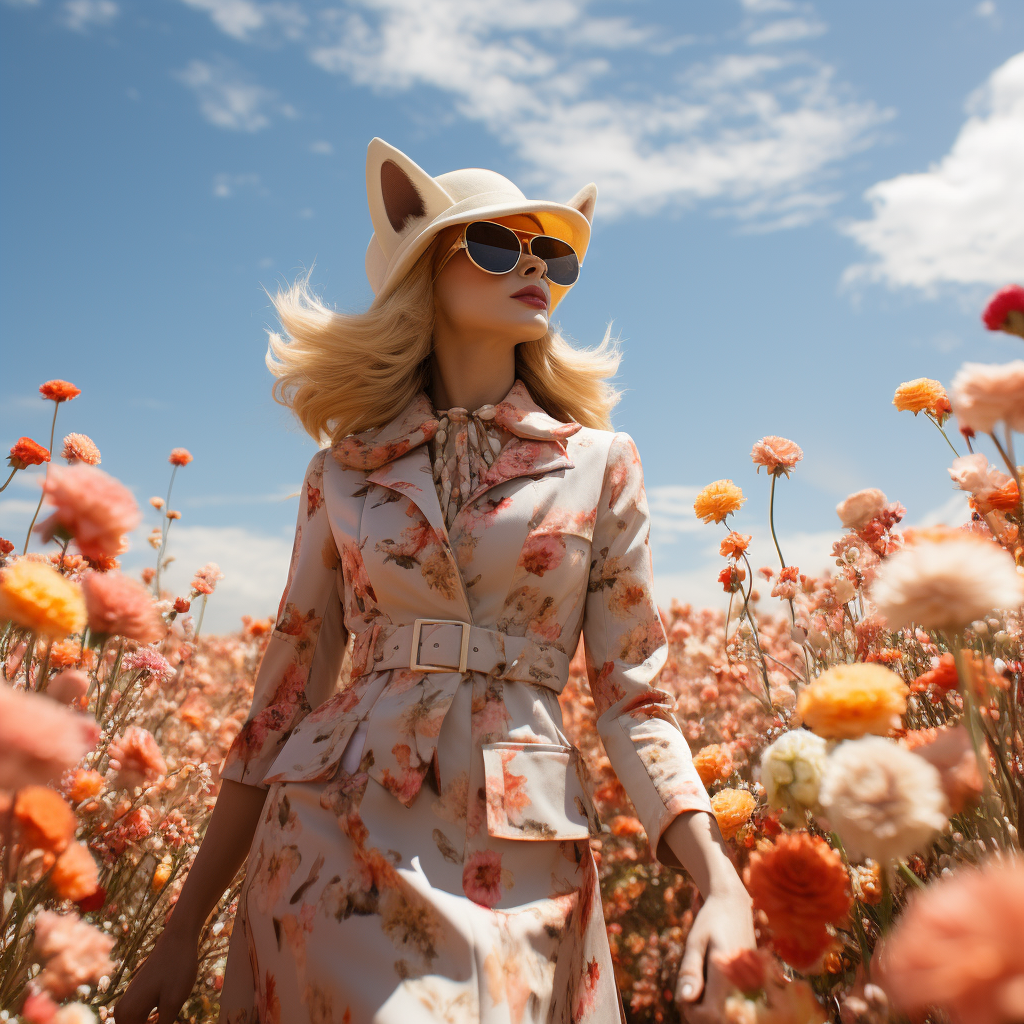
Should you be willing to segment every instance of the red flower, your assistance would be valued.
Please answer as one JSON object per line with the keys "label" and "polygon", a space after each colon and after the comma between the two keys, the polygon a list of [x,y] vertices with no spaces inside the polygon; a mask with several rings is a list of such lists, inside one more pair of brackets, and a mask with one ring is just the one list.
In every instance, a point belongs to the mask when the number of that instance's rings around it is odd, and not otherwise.
{"label": "red flower", "polygon": [[11,447],[8,461],[11,468],[22,469],[32,465],[38,465],[50,461],[50,451],[28,437],[22,437]]}
{"label": "red flower", "polygon": [[746,575],[745,570],[734,565],[730,565],[719,573],[718,580],[722,585],[726,593],[734,593],[740,590],[742,582]]}
{"label": "red flower", "polygon": [[989,301],[981,317],[987,328],[992,331],[1001,331],[1018,334],[1024,337],[1024,288],[1016,284],[1007,286],[995,293]]}
{"label": "red flower", "polygon": [[171,451],[168,462],[176,466],[184,466],[193,461],[193,457],[187,449],[183,448],[175,448]]}
{"label": "red flower", "polygon": [[69,382],[59,379],[55,379],[46,382],[39,387],[40,394],[45,398],[58,403],[72,399],[80,394],[81,390]]}
{"label": "red flower", "polygon": [[14,544],[8,540],[0,536],[0,557],[10,554],[14,549]]}

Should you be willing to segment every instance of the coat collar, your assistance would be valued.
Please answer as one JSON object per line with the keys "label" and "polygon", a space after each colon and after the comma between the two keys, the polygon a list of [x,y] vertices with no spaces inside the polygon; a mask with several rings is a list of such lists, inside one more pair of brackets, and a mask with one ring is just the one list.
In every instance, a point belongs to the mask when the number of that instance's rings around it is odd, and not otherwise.
{"label": "coat collar", "polygon": [[[348,436],[331,448],[333,458],[345,468],[369,471],[377,470],[430,440],[437,431],[438,423],[432,404],[424,391],[420,391],[397,416],[384,426]],[[508,394],[495,408],[495,422],[513,435],[526,440],[561,442],[582,428],[576,421],[561,421],[551,416],[537,405],[523,382],[517,378]]]}

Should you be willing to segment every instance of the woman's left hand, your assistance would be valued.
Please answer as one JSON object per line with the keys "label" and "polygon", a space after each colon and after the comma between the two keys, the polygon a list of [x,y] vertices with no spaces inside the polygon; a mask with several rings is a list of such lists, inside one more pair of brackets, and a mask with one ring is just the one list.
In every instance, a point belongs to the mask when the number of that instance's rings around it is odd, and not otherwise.
{"label": "woman's left hand", "polygon": [[[732,987],[710,957],[712,953],[729,953],[739,949],[756,948],[756,942],[750,897],[737,877],[735,884],[723,890],[711,892],[695,918],[689,933],[676,987],[675,1001],[681,1016],[692,1024],[716,1024],[722,1019],[724,1002]],[[705,964],[707,973],[706,983],[704,977]]]}

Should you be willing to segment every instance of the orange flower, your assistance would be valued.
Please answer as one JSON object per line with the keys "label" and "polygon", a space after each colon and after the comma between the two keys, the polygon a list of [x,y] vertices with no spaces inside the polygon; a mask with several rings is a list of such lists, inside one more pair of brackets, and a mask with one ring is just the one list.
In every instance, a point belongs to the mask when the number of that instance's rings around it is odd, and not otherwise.
{"label": "orange flower", "polygon": [[627,815],[617,815],[610,820],[609,825],[612,835],[619,837],[629,837],[637,835],[643,832],[643,827],[641,823],[637,818]]}
{"label": "orange flower", "polygon": [[900,385],[895,392],[893,403],[899,411],[911,411],[916,416],[921,411],[940,417],[949,411],[948,396],[943,386],[939,381],[927,378],[919,378]]}
{"label": "orange flower", "polygon": [[[775,937],[803,950],[802,956],[812,963],[829,947],[830,941],[826,926],[838,924],[844,919],[852,903],[848,890],[849,876],[838,851],[831,849],[824,840],[802,831],[781,834],[775,842],[752,853],[744,878],[755,908],[764,912]],[[798,955],[788,948],[789,955]]]}
{"label": "orange flower", "polygon": [[50,664],[52,668],[61,669],[76,666],[79,660],[81,649],[79,641],[72,639],[66,639],[54,643],[50,649]]}
{"label": "orange flower", "polygon": [[803,457],[802,449],[795,442],[780,436],[770,435],[764,437],[753,446],[751,453],[752,460],[759,470],[764,465],[770,474],[776,476],[785,474],[788,478],[789,473]]}
{"label": "orange flower", "polygon": [[743,535],[735,531],[731,531],[721,543],[720,548],[720,554],[724,557],[738,559],[746,550],[752,538],[750,535]]}
{"label": "orange flower", "polygon": [[746,575],[745,570],[733,564],[732,563],[719,573],[718,580],[722,585],[725,593],[734,593],[740,590],[742,582]]}
{"label": "orange flower", "polygon": [[983,515],[995,510],[1013,512],[1020,503],[1020,493],[1015,481],[1011,479],[1000,487],[989,489],[971,496],[969,500],[969,505]]}
{"label": "orange flower", "polygon": [[703,784],[708,787],[719,781],[724,781],[732,775],[734,768],[732,757],[727,747],[717,744],[711,744],[700,749],[693,757],[693,763]]}
{"label": "orange flower", "polygon": [[8,459],[10,468],[23,469],[29,466],[42,464],[50,461],[50,451],[28,437],[22,437],[11,447]]}
{"label": "orange flower", "polygon": [[70,784],[67,789],[68,799],[73,803],[78,803],[96,796],[102,791],[104,783],[102,774],[92,769],[80,769],[75,771],[71,778]]}
{"label": "orange flower", "polygon": [[45,398],[59,403],[65,401],[73,399],[80,394],[81,390],[69,382],[61,379],[55,379],[45,382],[39,389],[40,394]]}
{"label": "orange flower", "polygon": [[167,630],[150,594],[140,583],[116,571],[101,573],[90,571],[83,576],[82,583],[88,614],[90,629],[97,634],[115,634],[148,643],[161,639]]}
{"label": "orange flower", "polygon": [[151,890],[155,893],[159,892],[163,889],[170,877],[172,869],[171,863],[167,862],[161,862],[156,868],[151,883]]}
{"label": "orange flower", "polygon": [[59,897],[75,901],[82,900],[94,894],[99,886],[97,865],[85,843],[75,842],[68,846],[57,859],[49,880]]}
{"label": "orange flower", "polygon": [[722,522],[728,515],[737,511],[746,501],[741,489],[729,478],[713,482],[700,491],[694,503],[695,514],[705,523]]}
{"label": "orange flower", "polygon": [[181,519],[181,515],[180,511],[174,510],[168,510],[166,513],[166,518],[170,520],[177,520]]}
{"label": "orange flower", "polygon": [[878,664],[840,664],[829,669],[816,678],[800,693],[797,703],[797,711],[804,723],[820,736],[836,739],[858,738],[867,733],[885,735],[900,725],[900,716],[905,712],[908,687],[896,673]]}
{"label": "orange flower", "polygon": [[746,790],[736,789],[723,789],[711,798],[711,805],[723,837],[728,840],[734,838],[741,827],[747,823],[756,807],[757,801],[753,794]]}
{"label": "orange flower", "polygon": [[48,564],[24,559],[19,559],[0,572],[0,620],[9,619],[40,634],[59,639],[82,630],[86,621],[84,596],[79,585],[66,579]]}
{"label": "orange flower", "polygon": [[25,849],[39,849],[53,853],[62,853],[74,837],[76,825],[76,818],[68,803],[55,791],[45,786],[29,785],[18,790],[15,797],[13,811],[19,834],[19,841]]}
{"label": "orange flower", "polygon": [[96,445],[87,435],[79,433],[72,433],[64,437],[62,456],[70,462],[79,461],[92,465],[99,464],[101,460],[99,449]]}
{"label": "orange flower", "polygon": [[181,447],[172,449],[168,461],[175,466],[184,466],[193,461],[193,457],[187,449]]}

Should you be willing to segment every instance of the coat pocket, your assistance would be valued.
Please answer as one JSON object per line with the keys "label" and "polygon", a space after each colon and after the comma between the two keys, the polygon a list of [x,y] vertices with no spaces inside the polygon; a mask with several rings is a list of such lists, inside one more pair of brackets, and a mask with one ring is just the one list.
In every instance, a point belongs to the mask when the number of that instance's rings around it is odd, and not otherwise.
{"label": "coat pocket", "polygon": [[499,838],[530,841],[583,840],[600,831],[598,816],[581,778],[580,754],[574,747],[547,743],[498,742],[483,745],[488,834]]}

